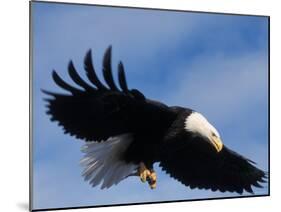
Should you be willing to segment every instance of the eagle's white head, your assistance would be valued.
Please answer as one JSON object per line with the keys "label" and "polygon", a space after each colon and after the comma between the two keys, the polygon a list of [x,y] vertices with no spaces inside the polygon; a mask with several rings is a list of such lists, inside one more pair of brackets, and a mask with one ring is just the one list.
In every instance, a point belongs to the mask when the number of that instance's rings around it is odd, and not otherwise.
{"label": "eagle's white head", "polygon": [[222,150],[223,146],[223,144],[220,138],[220,136],[218,132],[213,125],[209,123],[207,119],[201,114],[197,112],[193,112],[186,118],[185,123],[185,129],[189,132],[191,132],[203,137],[207,141],[212,145],[214,146],[217,151],[218,152],[220,152]]}

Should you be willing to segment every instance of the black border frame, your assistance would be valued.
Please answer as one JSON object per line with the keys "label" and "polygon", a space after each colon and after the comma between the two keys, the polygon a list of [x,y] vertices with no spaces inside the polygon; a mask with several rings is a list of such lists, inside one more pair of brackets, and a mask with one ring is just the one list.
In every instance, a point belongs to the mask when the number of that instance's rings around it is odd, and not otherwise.
{"label": "black border frame", "polygon": [[[29,211],[46,211],[61,210],[80,209],[95,208],[106,207],[123,206],[146,205],[151,204],[172,203],[189,202],[198,201],[213,200],[236,199],[248,198],[261,197],[270,197],[270,15],[260,15],[244,14],[234,13],[199,11],[188,10],[168,9],[159,8],[137,7],[129,6],[109,5],[82,3],[62,2],[50,1],[34,0],[30,0],[29,3]],[[33,39],[32,28],[33,24],[32,20],[32,3],[34,2],[43,3],[71,5],[98,6],[97,7],[123,8],[132,9],[154,10],[161,11],[186,12],[195,13],[226,15],[249,16],[258,17],[262,17],[267,18],[268,22],[268,61],[268,83],[267,87],[268,93],[268,117],[267,121],[268,125],[268,180],[267,178],[268,186],[268,194],[240,196],[224,197],[220,197],[197,199],[174,200],[164,201],[143,202],[131,203],[110,204],[104,205],[82,206],[69,207],[51,208],[33,209],[33,192],[32,194],[33,186],[32,188],[33,182],[33,136],[33,120],[33,89],[32,85],[33,79]]]}

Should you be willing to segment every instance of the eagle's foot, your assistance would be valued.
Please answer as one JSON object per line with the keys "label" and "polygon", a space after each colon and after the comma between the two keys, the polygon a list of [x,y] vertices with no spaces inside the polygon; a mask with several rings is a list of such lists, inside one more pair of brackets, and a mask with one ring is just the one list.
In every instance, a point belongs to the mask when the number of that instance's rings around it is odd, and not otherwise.
{"label": "eagle's foot", "polygon": [[148,180],[147,180],[149,184],[151,189],[155,189],[156,187],[157,176],[155,171],[153,170],[151,170],[150,173],[151,173],[148,178]]}
{"label": "eagle's foot", "polygon": [[143,162],[141,162],[139,168],[139,176],[142,182],[146,182],[148,177],[152,174],[151,173],[149,169],[147,169],[147,168]]}
{"label": "eagle's foot", "polygon": [[156,182],[157,178],[156,173],[155,171],[151,169],[151,170],[148,169],[142,161],[139,166],[139,176],[142,182],[146,182],[147,181],[151,189],[155,189],[156,187]]}

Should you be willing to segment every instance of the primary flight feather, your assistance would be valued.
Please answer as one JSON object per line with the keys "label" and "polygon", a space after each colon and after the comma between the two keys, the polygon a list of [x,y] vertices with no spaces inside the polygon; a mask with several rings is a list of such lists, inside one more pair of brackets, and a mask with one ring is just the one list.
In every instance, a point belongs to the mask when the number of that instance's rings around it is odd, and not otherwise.
{"label": "primary flight feather", "polygon": [[91,50],[87,52],[84,62],[84,67],[89,83],[82,79],[76,70],[71,60],[68,66],[68,73],[75,85],[65,82],[54,70],[52,75],[55,83],[67,92],[66,94],[56,93],[44,90],[42,91],[53,98],[48,99],[47,112],[51,117],[51,121],[57,121],[63,128],[64,132],[86,141],[82,151],[86,154],[80,163],[85,167],[83,174],[84,178],[93,186],[101,184],[101,188],[108,188],[131,176],[139,176],[143,182],[148,182],[151,188],[155,188],[157,180],[156,174],[152,167],[154,163],[159,162],[161,168],[172,177],[191,188],[208,189],[214,191],[243,193],[245,191],[252,193],[252,186],[261,187],[260,182],[265,182],[267,174],[255,166],[254,162],[242,156],[223,145],[220,135],[213,125],[201,114],[191,109],[176,106],[170,107],[160,102],[149,99],[137,89],[129,89],[126,80],[124,67],[121,61],[118,66],[118,86],[115,82],[112,74],[111,63],[111,45],[106,51],[104,57],[102,71],[105,83],[102,83],[96,74],[92,60]]}

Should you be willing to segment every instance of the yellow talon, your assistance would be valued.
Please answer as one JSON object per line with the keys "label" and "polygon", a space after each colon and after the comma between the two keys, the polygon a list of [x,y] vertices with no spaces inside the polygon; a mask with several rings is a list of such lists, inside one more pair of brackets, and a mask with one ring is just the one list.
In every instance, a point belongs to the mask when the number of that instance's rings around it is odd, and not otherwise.
{"label": "yellow talon", "polygon": [[149,177],[149,182],[148,180],[151,189],[155,189],[156,187],[156,183],[157,179],[156,172],[152,171],[151,172],[151,173]]}
{"label": "yellow talon", "polygon": [[152,184],[150,184],[150,188],[153,189],[157,188],[156,187],[156,182]]}
{"label": "yellow talon", "polygon": [[139,168],[139,174],[140,178],[143,183],[147,181],[147,178],[151,175],[150,170],[147,169],[144,163],[141,162]]}
{"label": "yellow talon", "polygon": [[145,183],[147,181],[151,189],[155,189],[156,187],[156,183],[157,179],[156,172],[152,170],[147,169],[147,168],[143,162],[141,162],[139,166],[139,176],[142,182]]}

